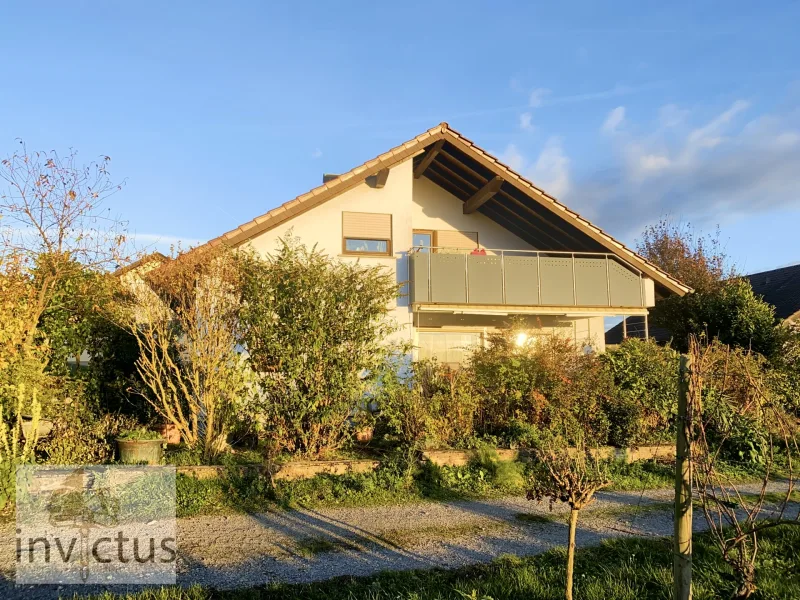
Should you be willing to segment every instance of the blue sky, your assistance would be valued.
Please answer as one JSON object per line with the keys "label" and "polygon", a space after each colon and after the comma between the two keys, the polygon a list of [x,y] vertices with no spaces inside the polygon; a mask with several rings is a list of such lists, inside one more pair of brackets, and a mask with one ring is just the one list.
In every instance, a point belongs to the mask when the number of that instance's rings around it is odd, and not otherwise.
{"label": "blue sky", "polygon": [[87,161],[101,155],[112,156],[111,175],[127,184],[111,201],[141,242],[168,248],[173,240],[205,241],[319,184],[323,172],[343,172],[443,120],[627,243],[633,243],[643,226],[667,214],[710,231],[719,223],[727,248],[744,273],[800,262],[800,39],[796,34],[800,3],[528,2],[316,2],[72,2],[8,3],[0,16],[0,155],[11,154],[19,137],[36,149],[77,149]]}

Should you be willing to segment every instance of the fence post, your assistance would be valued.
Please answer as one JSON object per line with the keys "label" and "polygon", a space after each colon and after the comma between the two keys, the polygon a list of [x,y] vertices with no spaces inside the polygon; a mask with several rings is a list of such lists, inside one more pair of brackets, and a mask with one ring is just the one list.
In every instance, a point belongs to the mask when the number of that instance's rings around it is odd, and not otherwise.
{"label": "fence post", "polygon": [[690,380],[693,363],[691,355],[681,355],[680,362],[676,455],[675,496],[674,537],[674,559],[673,563],[674,581],[674,600],[691,600],[692,594],[692,469],[690,446],[690,437],[691,425],[689,408],[693,399],[689,396],[695,391],[691,389]]}

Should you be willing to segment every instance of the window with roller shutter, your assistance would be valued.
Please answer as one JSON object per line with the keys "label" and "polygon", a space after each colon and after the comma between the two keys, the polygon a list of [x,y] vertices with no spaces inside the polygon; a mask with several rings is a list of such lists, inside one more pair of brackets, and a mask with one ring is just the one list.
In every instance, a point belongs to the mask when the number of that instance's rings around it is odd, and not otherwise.
{"label": "window with roller shutter", "polygon": [[460,253],[472,251],[478,247],[478,232],[447,230],[438,230],[436,233],[436,244],[440,249],[441,252],[455,252]]}
{"label": "window with roller shutter", "polygon": [[342,225],[343,241],[342,246],[343,254],[356,255],[390,256],[392,252],[392,215],[379,213],[342,212]]}

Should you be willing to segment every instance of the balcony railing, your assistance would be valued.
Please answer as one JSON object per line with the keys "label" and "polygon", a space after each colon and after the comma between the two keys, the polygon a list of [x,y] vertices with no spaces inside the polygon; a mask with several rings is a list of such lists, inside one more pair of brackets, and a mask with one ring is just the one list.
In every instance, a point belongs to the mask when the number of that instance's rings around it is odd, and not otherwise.
{"label": "balcony railing", "polygon": [[641,272],[622,262],[613,254],[601,253],[483,249],[477,251],[473,248],[413,247],[410,256],[411,302],[418,303],[535,306],[636,307],[646,307],[645,281]]}

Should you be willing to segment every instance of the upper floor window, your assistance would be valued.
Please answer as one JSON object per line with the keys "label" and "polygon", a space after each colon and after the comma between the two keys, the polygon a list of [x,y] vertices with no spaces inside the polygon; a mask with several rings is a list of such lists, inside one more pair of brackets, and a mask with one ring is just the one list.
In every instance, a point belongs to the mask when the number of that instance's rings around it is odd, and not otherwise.
{"label": "upper floor window", "polygon": [[343,254],[358,255],[390,256],[392,252],[392,214],[374,213],[342,212]]}

